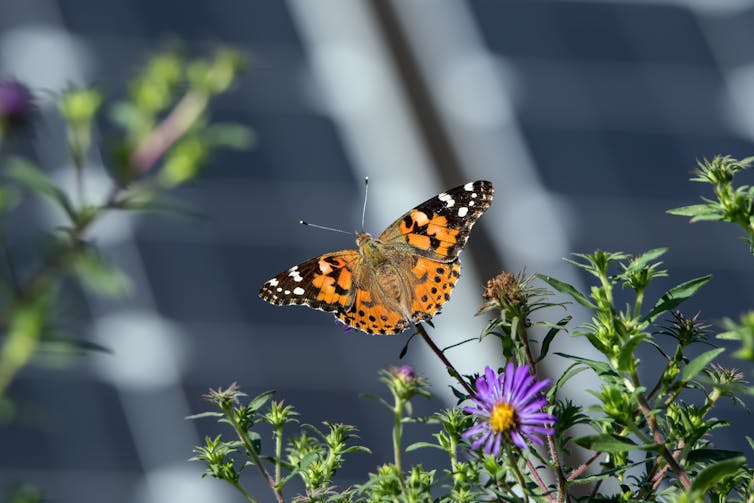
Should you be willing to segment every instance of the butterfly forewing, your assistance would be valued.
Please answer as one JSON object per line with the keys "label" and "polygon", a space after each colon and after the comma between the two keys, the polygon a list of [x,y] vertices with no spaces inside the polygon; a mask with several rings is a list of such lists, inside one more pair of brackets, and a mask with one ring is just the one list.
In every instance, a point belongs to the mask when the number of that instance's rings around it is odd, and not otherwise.
{"label": "butterfly forewing", "polygon": [[466,243],[470,230],[476,221],[491,204],[494,191],[491,182],[480,180],[456,187],[429,199],[403,215],[386,229],[379,238],[383,243],[408,244],[418,254],[436,261],[451,262],[456,258]]}
{"label": "butterfly forewing", "polygon": [[361,260],[358,250],[341,250],[310,259],[275,276],[263,284],[259,294],[262,299],[273,304],[282,305],[300,304],[307,305],[313,308],[331,312],[347,309],[353,304],[355,288],[354,281],[354,272],[358,267]]}

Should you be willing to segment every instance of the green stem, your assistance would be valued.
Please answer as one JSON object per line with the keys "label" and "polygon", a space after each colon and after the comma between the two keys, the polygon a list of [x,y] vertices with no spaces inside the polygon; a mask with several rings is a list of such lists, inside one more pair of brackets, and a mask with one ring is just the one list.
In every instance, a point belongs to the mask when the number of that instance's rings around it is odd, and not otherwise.
{"label": "green stem", "polygon": [[402,469],[401,450],[402,426],[403,412],[404,402],[397,396],[395,396],[395,405],[393,409],[394,414],[393,439],[394,463],[398,472],[400,484],[404,495],[408,495]]}
{"label": "green stem", "polygon": [[236,420],[229,405],[229,407],[223,407],[226,416],[244,445],[246,451],[253,462],[274,493],[279,503],[285,503],[285,501],[280,488],[276,487],[275,481],[262,464],[261,460],[253,447],[246,431],[244,431]]}
{"label": "green stem", "polygon": [[282,426],[278,426],[275,430],[275,484],[276,486],[280,483],[281,479],[281,467],[282,445]]}
{"label": "green stem", "polygon": [[[642,393],[637,393],[636,395],[639,408],[644,416],[655,443],[660,447],[660,454],[670,468],[678,477],[683,486],[686,490],[690,489],[691,483],[687,473],[677,462],[665,444],[665,440],[662,434],[651,409],[645,397]],[[640,387],[638,376],[635,372],[631,372],[631,384],[635,390]]]}
{"label": "green stem", "polygon": [[[557,503],[561,503],[565,501],[567,485],[567,480],[561,466],[556,444],[552,435],[546,435],[546,439],[553,466],[558,482]],[[519,322],[517,329],[519,339],[524,347],[527,360],[532,371],[536,376],[536,368],[535,363],[530,346],[528,335],[525,325]]]}
{"label": "green stem", "polygon": [[249,501],[254,503],[258,503],[256,499],[251,496],[238,482],[229,481],[233,487],[237,490]]}
{"label": "green stem", "polygon": [[529,498],[527,492],[527,488],[525,479],[518,466],[517,459],[518,461],[518,456],[514,456],[514,454],[508,442],[503,442],[504,448],[508,457],[509,464],[512,468],[517,479],[523,495],[525,503],[529,503]]}

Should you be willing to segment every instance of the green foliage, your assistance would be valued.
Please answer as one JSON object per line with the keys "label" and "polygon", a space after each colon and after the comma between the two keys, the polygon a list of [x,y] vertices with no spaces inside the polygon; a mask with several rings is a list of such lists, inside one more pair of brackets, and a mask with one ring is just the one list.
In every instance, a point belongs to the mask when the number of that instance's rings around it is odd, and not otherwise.
{"label": "green foliage", "polygon": [[728,156],[717,156],[710,160],[699,161],[695,177],[690,180],[712,185],[715,199],[703,198],[704,203],[672,209],[667,212],[672,214],[691,217],[691,222],[710,220],[734,223],[743,228],[746,233],[745,239],[754,254],[754,186],[742,185],[737,187],[733,185],[733,179],[739,172],[751,169],[754,157],[738,160]]}
{"label": "green foliage", "polygon": [[[111,265],[90,241],[91,227],[111,211],[133,211],[156,206],[166,190],[195,179],[209,160],[214,149],[222,147],[245,148],[253,139],[244,126],[210,123],[208,112],[211,98],[227,90],[236,78],[242,66],[242,56],[228,49],[219,49],[210,59],[187,59],[171,49],[151,57],[130,84],[128,98],[112,106],[113,116],[124,131],[122,135],[104,141],[118,145],[114,156],[103,163],[114,179],[109,194],[104,200],[92,201],[86,190],[87,171],[95,168],[88,163],[93,135],[101,110],[108,105],[101,90],[93,88],[70,88],[61,93],[57,108],[64,122],[76,185],[71,193],[60,186],[47,171],[31,160],[4,152],[0,162],[0,219],[13,218],[16,207],[27,196],[37,197],[59,213],[62,223],[54,229],[39,229],[42,253],[36,257],[24,255],[23,259],[38,266],[28,274],[28,268],[15,265],[20,255],[13,249],[14,237],[6,234],[4,220],[0,220],[0,245],[8,266],[1,271],[0,286],[0,400],[19,371],[30,362],[41,345],[49,341],[58,341],[59,321],[54,307],[59,301],[62,280],[72,276],[93,294],[118,297],[129,294],[130,280]],[[82,349],[84,345],[69,344],[68,347]]]}

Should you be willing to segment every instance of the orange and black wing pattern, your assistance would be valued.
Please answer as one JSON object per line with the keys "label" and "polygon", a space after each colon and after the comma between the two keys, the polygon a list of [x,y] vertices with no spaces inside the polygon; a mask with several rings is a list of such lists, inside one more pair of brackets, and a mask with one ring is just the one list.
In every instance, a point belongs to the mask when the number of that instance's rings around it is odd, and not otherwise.
{"label": "orange and black wing pattern", "polygon": [[453,262],[466,244],[472,226],[491,204],[494,190],[491,182],[480,180],[462,185],[441,193],[419,205],[402,216],[384,231],[379,239],[386,244],[392,244],[399,246],[407,244],[414,253],[439,262]]}
{"label": "orange and black wing pattern", "polygon": [[349,309],[353,303],[355,291],[354,276],[361,262],[361,257],[356,249],[337,251],[313,258],[280,273],[264,283],[258,295],[265,301],[278,305],[306,305],[313,308],[330,312],[336,312]]}

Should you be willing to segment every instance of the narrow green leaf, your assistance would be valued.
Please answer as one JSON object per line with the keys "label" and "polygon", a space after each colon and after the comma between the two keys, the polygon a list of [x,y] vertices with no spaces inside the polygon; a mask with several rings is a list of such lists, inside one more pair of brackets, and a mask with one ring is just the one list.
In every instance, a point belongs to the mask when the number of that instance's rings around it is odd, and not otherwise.
{"label": "narrow green leaf", "polygon": [[607,374],[611,375],[615,375],[615,373],[609,364],[606,362],[599,361],[568,354],[557,352],[553,354],[566,358],[583,364],[589,367],[599,375],[603,375]]}
{"label": "narrow green leaf", "polygon": [[224,414],[220,412],[206,411],[208,412],[204,412],[191,415],[185,417],[184,419],[188,420],[192,420],[205,418],[210,417],[222,417],[225,415]]}
{"label": "narrow green leaf", "polygon": [[689,362],[683,369],[681,379],[684,382],[688,382],[701,371],[720,354],[726,350],[723,348],[717,348],[701,354]]}
{"label": "narrow green leaf", "polygon": [[275,393],[275,390],[270,390],[258,395],[251,400],[247,408],[251,411],[255,411],[261,408],[266,402],[270,400]]}
{"label": "narrow green leaf", "polygon": [[578,445],[599,452],[624,452],[638,449],[637,444],[628,439],[609,434],[599,434],[581,437],[573,440]]}
{"label": "narrow green leaf", "polygon": [[735,458],[744,455],[739,451],[701,448],[690,451],[686,461],[690,464],[697,463],[708,463],[714,461],[718,461]]}
{"label": "narrow green leaf", "polygon": [[628,342],[621,347],[618,357],[617,365],[618,371],[628,371],[633,369],[633,363],[634,353],[639,344],[647,337],[647,334],[640,334],[630,338]]}
{"label": "narrow green leaf", "polygon": [[92,291],[100,295],[112,297],[121,297],[130,292],[131,288],[130,278],[121,271],[108,264],[100,254],[93,247],[76,256],[73,266],[75,272],[80,281],[88,288]]}
{"label": "narrow green leaf", "polygon": [[9,177],[32,191],[45,197],[58,204],[72,220],[75,220],[75,211],[67,195],[50,179],[48,175],[33,164],[27,160],[19,157],[13,157],[8,160],[6,172]]}
{"label": "narrow green leaf", "polygon": [[631,269],[638,269],[646,267],[649,263],[655,260],[666,253],[668,250],[668,248],[664,247],[650,250],[631,260],[630,265]]}
{"label": "narrow green leaf", "polygon": [[547,283],[556,290],[570,296],[580,304],[588,308],[594,309],[596,307],[588,300],[589,299],[576,289],[576,288],[569,284],[546,275],[538,274],[535,276]]}
{"label": "narrow green leaf", "polygon": [[710,275],[700,277],[690,280],[674,287],[667,291],[659,300],[642,321],[652,322],[661,314],[673,309],[692,296],[705,284],[713,277]]}
{"label": "narrow green leaf", "polygon": [[558,323],[549,330],[543,340],[539,356],[534,363],[540,362],[547,354],[551,343],[554,338],[559,332],[563,330],[566,325],[571,321],[572,317],[569,315],[560,320]]}
{"label": "narrow green leaf", "polygon": [[443,450],[441,446],[429,442],[419,441],[421,442],[416,442],[406,447],[405,451],[408,452],[424,448],[432,448],[436,449]]}
{"label": "narrow green leaf", "polygon": [[695,204],[667,210],[667,213],[680,216],[684,216],[693,217],[702,214],[707,214],[713,211],[718,212],[706,204]]}
{"label": "narrow green leaf", "polygon": [[739,456],[721,461],[720,461],[705,468],[699,472],[692,482],[691,491],[699,491],[703,493],[714,487],[720,481],[725,477],[733,474],[741,468],[747,460],[744,456]]}

